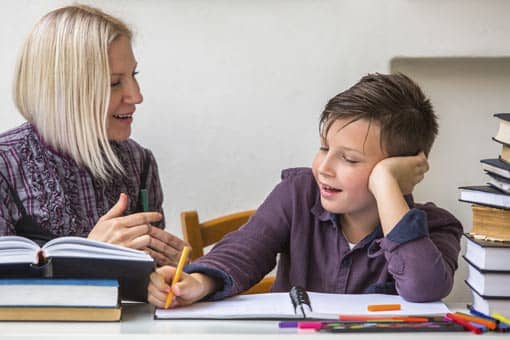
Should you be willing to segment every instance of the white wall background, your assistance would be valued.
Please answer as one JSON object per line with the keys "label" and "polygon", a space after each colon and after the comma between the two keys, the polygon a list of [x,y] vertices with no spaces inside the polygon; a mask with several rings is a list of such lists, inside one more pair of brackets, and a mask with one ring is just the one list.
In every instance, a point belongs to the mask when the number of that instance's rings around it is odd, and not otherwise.
{"label": "white wall background", "polygon": [[[509,57],[510,1],[446,0],[259,0],[89,1],[82,2],[97,6],[125,20],[135,31],[135,50],[139,63],[139,78],[145,101],[138,109],[135,117],[133,138],[153,150],[158,160],[166,198],[165,207],[169,230],[181,236],[179,211],[197,209],[203,218],[234,211],[256,207],[278,181],[281,168],[309,165],[318,146],[317,121],[322,108],[329,98],[351,85],[367,72],[407,71],[423,84],[435,104],[442,126],[431,159],[432,171],[417,191],[416,199],[436,201],[457,215],[469,231],[470,225],[469,207],[456,201],[458,184],[482,184],[484,180],[478,165],[479,158],[496,156],[498,149],[489,141],[498,126],[491,116],[494,111],[508,111],[509,64],[504,62],[489,71],[489,78],[499,74],[499,83],[505,88],[489,92],[483,64],[491,57]],[[74,2],[68,1],[5,0],[0,3],[0,132],[22,123],[11,100],[11,84],[16,57],[23,40],[40,17],[50,10]],[[458,278],[453,298],[468,300],[470,295]],[[483,58],[473,64],[477,69],[475,79],[462,75],[472,67],[464,58]],[[435,63],[439,58],[453,58],[449,62]],[[453,69],[454,76],[443,77]],[[462,110],[457,110],[457,103],[462,103]]]}

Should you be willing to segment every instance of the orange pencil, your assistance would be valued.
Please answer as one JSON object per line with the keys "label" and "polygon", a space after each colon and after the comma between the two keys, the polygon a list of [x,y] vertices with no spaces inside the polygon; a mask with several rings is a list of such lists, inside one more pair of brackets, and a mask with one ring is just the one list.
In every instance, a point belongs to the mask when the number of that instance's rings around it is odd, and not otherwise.
{"label": "orange pencil", "polygon": [[173,297],[173,293],[171,287],[179,281],[182,274],[183,268],[187,260],[190,251],[190,247],[185,246],[183,249],[172,281],[171,286],[166,299],[164,309],[168,309],[172,301]]}
{"label": "orange pencil", "polygon": [[390,311],[399,310],[401,309],[401,305],[399,304],[377,304],[373,305],[368,305],[368,311],[374,312],[375,311]]}

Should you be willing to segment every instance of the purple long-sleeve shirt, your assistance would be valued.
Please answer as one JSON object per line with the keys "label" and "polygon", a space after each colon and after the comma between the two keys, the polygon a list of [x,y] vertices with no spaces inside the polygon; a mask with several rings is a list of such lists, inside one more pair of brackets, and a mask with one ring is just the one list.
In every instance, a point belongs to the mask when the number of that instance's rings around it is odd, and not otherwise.
{"label": "purple long-sleeve shirt", "polygon": [[[114,175],[108,183],[93,177],[91,173],[68,156],[58,152],[44,142],[31,123],[25,123],[18,127],[0,134],[0,173],[4,176],[0,176],[0,236],[17,234],[14,227],[21,217],[21,213],[10,192],[9,186],[16,192],[28,215],[33,216],[40,227],[57,236],[87,236],[100,217],[106,213],[118,200],[121,192],[128,194],[128,207],[124,214],[136,213],[141,183],[141,175],[144,164],[144,148],[131,139],[121,142],[111,142],[111,146],[118,157],[126,173],[126,176]],[[156,162],[151,152],[147,152],[149,165],[146,181],[149,197],[149,206],[152,211],[162,211],[163,196]],[[164,220],[158,224],[164,228]]]}
{"label": "purple long-sleeve shirt", "polygon": [[185,272],[201,272],[223,281],[223,289],[212,294],[208,299],[219,299],[240,293],[255,284],[276,265],[276,255],[280,254],[276,279],[272,291],[287,291],[293,286],[300,286],[310,291],[338,293],[379,293],[398,294],[410,301],[430,301],[442,299],[451,291],[460,247],[460,239],[463,229],[459,221],[446,211],[430,203],[423,205],[413,203],[410,197],[406,198],[411,209],[384,238],[380,225],[351,250],[339,224],[337,215],[328,212],[321,206],[319,189],[309,168],[297,168],[283,171],[281,181],[245,225],[237,231],[230,233],[207,254],[185,268]]}

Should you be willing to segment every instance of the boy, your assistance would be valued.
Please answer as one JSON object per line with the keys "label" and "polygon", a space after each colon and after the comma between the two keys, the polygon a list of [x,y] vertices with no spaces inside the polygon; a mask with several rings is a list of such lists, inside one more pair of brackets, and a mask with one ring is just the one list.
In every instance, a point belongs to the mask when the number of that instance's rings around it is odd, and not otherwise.
{"label": "boy", "polygon": [[[276,280],[272,291],[287,291],[294,285],[313,291],[337,293],[377,293],[398,294],[410,301],[432,301],[444,298],[451,290],[459,252],[462,226],[452,215],[430,203],[423,205],[415,204],[410,195],[415,185],[422,180],[428,168],[427,158],[438,130],[435,114],[429,101],[414,82],[402,74],[391,75],[373,74],[364,77],[354,86],[331,99],[326,106],[320,120],[321,146],[311,168],[290,169],[282,171],[282,180],[246,224],[237,231],[229,234],[208,254],[186,267],[182,280],[172,287],[175,298],[171,306],[186,305],[205,298],[214,300],[237,294],[251,287],[273,268],[278,252],[280,257]],[[149,302],[159,307],[163,306],[175,269],[167,266],[152,274],[148,290]]]}

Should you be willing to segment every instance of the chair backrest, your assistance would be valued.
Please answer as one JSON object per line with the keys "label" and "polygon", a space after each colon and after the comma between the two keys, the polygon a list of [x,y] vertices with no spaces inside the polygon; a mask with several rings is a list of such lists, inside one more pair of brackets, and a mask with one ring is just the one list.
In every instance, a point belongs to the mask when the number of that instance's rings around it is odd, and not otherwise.
{"label": "chair backrest", "polygon": [[[193,261],[204,255],[204,247],[212,245],[222,239],[226,234],[239,228],[247,222],[250,217],[254,214],[256,210],[248,210],[240,212],[226,215],[202,222],[200,222],[197,211],[186,211],[181,213],[181,226],[184,239],[192,248],[191,255],[191,260]],[[267,276],[254,286],[243,293],[250,294],[256,293],[269,292],[274,280],[274,276]]]}

